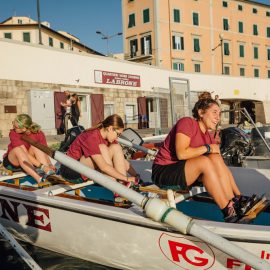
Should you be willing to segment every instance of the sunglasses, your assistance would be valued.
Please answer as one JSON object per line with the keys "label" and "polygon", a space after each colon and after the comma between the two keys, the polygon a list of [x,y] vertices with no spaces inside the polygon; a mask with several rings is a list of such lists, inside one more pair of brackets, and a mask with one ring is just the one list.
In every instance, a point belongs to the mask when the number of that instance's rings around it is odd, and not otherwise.
{"label": "sunglasses", "polygon": [[121,135],[122,134],[115,129],[113,129],[117,135],[117,137],[120,137]]}

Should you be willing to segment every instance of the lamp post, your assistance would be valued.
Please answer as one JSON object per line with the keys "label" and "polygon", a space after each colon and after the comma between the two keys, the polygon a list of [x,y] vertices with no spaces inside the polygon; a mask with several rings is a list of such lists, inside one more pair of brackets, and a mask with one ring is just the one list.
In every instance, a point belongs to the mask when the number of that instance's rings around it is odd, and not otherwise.
{"label": "lamp post", "polygon": [[107,56],[109,56],[109,39],[110,39],[116,36],[121,36],[122,34],[122,32],[119,32],[115,34],[111,35],[107,35],[103,33],[100,31],[96,31],[96,34],[98,34],[102,36],[102,39],[106,40],[107,44]]}
{"label": "lamp post", "polygon": [[223,35],[221,34],[219,34],[220,43],[214,48],[211,50],[214,51],[219,47],[221,47],[221,61],[222,75],[224,74],[224,67],[223,52],[223,46],[224,42]]}

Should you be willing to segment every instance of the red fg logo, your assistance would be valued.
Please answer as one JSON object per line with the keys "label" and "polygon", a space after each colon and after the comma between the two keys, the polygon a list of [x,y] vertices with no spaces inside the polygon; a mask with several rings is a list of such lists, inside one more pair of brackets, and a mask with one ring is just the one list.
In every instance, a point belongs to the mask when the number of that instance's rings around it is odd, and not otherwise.
{"label": "red fg logo", "polygon": [[208,269],[212,267],[215,261],[215,255],[211,248],[208,244],[201,241],[191,241],[186,238],[182,237],[177,237],[173,236],[163,233],[160,238],[159,241],[160,248],[162,252],[168,259],[181,268],[186,270],[193,269],[197,269],[204,270]]}

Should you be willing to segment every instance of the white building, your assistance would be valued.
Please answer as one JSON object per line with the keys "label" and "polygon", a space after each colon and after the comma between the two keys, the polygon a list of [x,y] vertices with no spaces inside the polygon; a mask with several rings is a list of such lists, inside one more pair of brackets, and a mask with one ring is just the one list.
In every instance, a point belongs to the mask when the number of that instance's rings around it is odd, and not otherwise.
{"label": "white building", "polygon": [[[0,129],[3,135],[7,136],[12,121],[18,113],[29,113],[34,121],[38,122],[47,133],[55,134],[61,119],[59,102],[64,99],[63,90],[69,90],[80,95],[83,107],[83,116],[80,122],[86,127],[93,125],[111,113],[117,113],[122,116],[128,127],[139,128],[153,127],[158,128],[167,128],[172,125],[172,121],[191,112],[191,106],[197,98],[197,92],[209,91],[219,95],[225,108],[235,105],[240,106],[242,101],[251,110],[254,104],[255,120],[264,123],[270,123],[269,109],[270,105],[270,81],[266,79],[231,77],[185,73],[163,69],[151,66],[89,54],[82,54],[77,52],[65,50],[34,44],[5,39],[0,39],[0,57],[1,61],[0,70]],[[225,121],[229,121],[228,117]]]}

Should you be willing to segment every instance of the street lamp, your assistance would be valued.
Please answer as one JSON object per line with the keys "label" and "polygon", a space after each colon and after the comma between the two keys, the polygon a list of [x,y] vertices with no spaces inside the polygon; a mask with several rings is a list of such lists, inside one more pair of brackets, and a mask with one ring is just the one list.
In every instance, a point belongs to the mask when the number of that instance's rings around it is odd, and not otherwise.
{"label": "street lamp", "polygon": [[121,36],[122,34],[122,32],[119,32],[115,34],[111,35],[107,35],[103,33],[100,31],[96,31],[96,34],[98,34],[102,36],[102,40],[103,39],[107,41],[107,57],[109,54],[109,39],[110,39],[116,36]]}
{"label": "street lamp", "polygon": [[223,53],[223,45],[224,41],[223,36],[222,34],[219,34],[220,43],[214,48],[211,50],[214,51],[219,47],[221,47],[221,61],[222,75],[224,74],[224,68]]}

